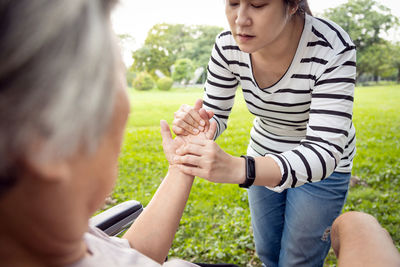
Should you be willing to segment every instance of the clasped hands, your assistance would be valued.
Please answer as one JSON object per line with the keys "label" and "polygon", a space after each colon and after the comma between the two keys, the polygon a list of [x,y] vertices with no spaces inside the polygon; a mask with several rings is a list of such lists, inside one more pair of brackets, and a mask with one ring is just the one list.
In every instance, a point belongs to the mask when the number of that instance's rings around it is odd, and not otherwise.
{"label": "clasped hands", "polygon": [[213,140],[216,130],[216,121],[210,121],[213,115],[213,111],[207,111],[202,108],[202,99],[196,101],[194,108],[187,105],[182,105],[180,109],[174,113],[174,119],[172,129],[176,135],[175,139],[172,138],[169,126],[166,121],[161,121],[161,133],[163,141],[163,146],[166,157],[171,166],[175,166],[188,175],[201,177],[211,182],[220,183],[241,183],[237,179],[237,168],[239,167],[241,159],[236,158],[223,151]]}

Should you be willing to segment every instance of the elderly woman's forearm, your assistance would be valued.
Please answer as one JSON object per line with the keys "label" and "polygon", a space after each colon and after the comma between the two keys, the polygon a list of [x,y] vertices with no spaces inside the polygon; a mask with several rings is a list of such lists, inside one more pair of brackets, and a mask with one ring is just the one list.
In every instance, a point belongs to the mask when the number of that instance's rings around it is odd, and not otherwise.
{"label": "elderly woman's forearm", "polygon": [[193,177],[183,174],[175,168],[170,167],[169,171],[152,199],[143,212],[128,231],[123,237],[129,240],[131,246],[145,255],[160,263],[164,262],[170,248],[184,210],[187,200],[189,196],[193,181]]}

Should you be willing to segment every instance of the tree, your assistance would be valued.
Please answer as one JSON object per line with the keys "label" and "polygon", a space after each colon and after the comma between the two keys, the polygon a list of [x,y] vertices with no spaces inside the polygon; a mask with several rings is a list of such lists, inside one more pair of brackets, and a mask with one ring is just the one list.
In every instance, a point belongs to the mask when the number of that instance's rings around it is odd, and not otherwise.
{"label": "tree", "polygon": [[117,37],[118,35],[118,40],[121,42],[133,42],[136,40],[129,34],[118,34]]}
{"label": "tree", "polygon": [[154,25],[149,31],[143,47],[133,52],[132,56],[134,60],[133,64],[133,68],[138,71],[146,71],[154,75],[155,70],[160,69],[165,75],[170,76],[170,67],[175,63],[177,59],[190,58],[193,62],[194,68],[201,66],[205,68],[207,65],[215,39],[217,34],[222,31],[222,28],[214,26],[196,25],[198,26],[186,26],[182,24],[168,24],[164,23]]}
{"label": "tree", "polygon": [[392,63],[393,67],[397,70],[397,83],[400,83],[400,42],[397,43],[392,45],[391,49],[391,53]]}
{"label": "tree", "polygon": [[391,51],[390,43],[386,41],[381,41],[380,43],[372,44],[364,49],[363,53],[360,53],[358,57],[358,65],[362,67],[363,72],[373,75],[375,83],[377,82],[379,77],[384,75],[390,72],[393,67],[391,60]]}
{"label": "tree", "polygon": [[178,59],[174,65],[174,69],[172,77],[174,81],[186,83],[191,79],[193,75],[194,67],[192,61],[189,59],[186,58],[182,59]]}
{"label": "tree", "polygon": [[157,68],[164,73],[169,74],[170,72],[170,66],[175,62],[174,57],[169,57],[165,51],[157,49],[150,45],[145,45],[132,53],[133,60],[134,60],[131,68],[136,71],[145,71],[155,76],[154,72]]}
{"label": "tree", "polygon": [[340,25],[352,38],[359,51],[362,51],[370,45],[378,43],[382,40],[381,33],[386,32],[399,23],[398,18],[392,15],[389,8],[379,4],[374,0],[349,0],[348,2],[335,8],[328,9],[323,15]]}
{"label": "tree", "polygon": [[170,68],[176,60],[179,53],[181,53],[184,49],[184,44],[189,35],[186,29],[186,26],[182,24],[169,24],[163,23],[154,25],[149,31],[143,47],[133,52],[132,56],[134,60],[133,65],[135,69],[142,71],[144,70],[154,75],[155,70],[158,69],[168,76],[170,76]]}
{"label": "tree", "polygon": [[[363,58],[363,60],[358,60],[357,69],[358,76],[364,73],[369,73],[375,75],[379,75],[379,73],[370,73],[372,67],[367,64],[368,59],[367,54],[370,54],[372,50],[378,51],[379,45],[385,44],[385,40],[381,37],[381,33],[386,32],[399,23],[399,19],[391,14],[390,9],[384,6],[379,4],[374,0],[349,0],[348,2],[335,8],[328,9],[324,14],[324,16],[339,24],[351,37],[357,48],[358,58]],[[375,46],[372,48],[369,46]]]}
{"label": "tree", "polygon": [[223,29],[222,27],[203,25],[197,25],[189,28],[191,38],[185,44],[185,48],[182,54],[179,58],[190,58],[193,62],[195,67],[202,67],[206,69],[216,37]]}

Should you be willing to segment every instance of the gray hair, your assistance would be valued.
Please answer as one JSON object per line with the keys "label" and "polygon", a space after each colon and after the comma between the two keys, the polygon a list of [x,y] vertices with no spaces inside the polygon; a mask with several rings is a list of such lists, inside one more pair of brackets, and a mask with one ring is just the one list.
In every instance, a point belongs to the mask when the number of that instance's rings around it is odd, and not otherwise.
{"label": "gray hair", "polygon": [[110,14],[114,1],[108,0],[1,0],[0,5],[0,185],[0,193],[15,183],[18,161],[27,157],[27,154],[34,142],[40,142],[40,150],[34,156],[41,160],[67,157],[83,147],[85,151],[94,151],[110,119],[116,86],[117,52],[110,23]]}

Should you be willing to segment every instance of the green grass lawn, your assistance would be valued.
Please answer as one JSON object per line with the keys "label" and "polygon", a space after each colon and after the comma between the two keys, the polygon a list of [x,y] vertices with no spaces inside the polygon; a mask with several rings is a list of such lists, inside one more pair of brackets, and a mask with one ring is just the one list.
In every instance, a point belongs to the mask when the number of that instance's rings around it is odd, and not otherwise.
{"label": "green grass lawn", "polygon": [[[399,248],[400,242],[400,197],[399,193],[400,179],[400,86],[390,85],[389,86],[361,87],[356,88],[354,115],[354,122],[357,132],[357,154],[354,165],[353,174],[365,181],[367,185],[357,185],[350,190],[345,210],[360,210],[373,214],[390,233]],[[192,261],[215,263],[222,262],[229,262],[245,266],[261,266],[254,250],[246,191],[235,185],[227,185],[213,184],[197,178],[192,189],[191,195],[170,253],[170,257],[177,257]],[[132,107],[121,155],[119,179],[112,197],[119,202],[131,199],[136,199],[147,205],[167,170],[167,164],[162,151],[159,129],[159,120],[164,119],[171,123],[174,113],[182,103],[193,104],[196,99],[202,97],[203,89],[174,89],[168,93],[155,90],[146,92],[130,91]],[[218,140],[218,144],[227,152],[238,156],[246,152],[253,115],[247,111],[241,92],[238,91],[235,105],[230,118],[228,128]],[[330,254],[325,266],[335,266],[334,256]]]}

